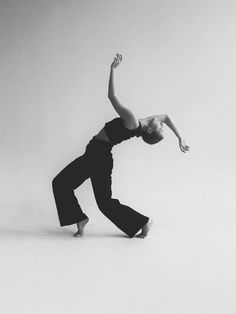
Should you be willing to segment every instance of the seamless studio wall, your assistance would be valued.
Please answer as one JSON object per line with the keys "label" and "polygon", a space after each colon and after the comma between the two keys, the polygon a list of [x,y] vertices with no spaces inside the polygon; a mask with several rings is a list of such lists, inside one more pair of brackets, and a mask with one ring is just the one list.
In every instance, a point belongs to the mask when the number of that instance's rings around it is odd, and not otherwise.
{"label": "seamless studio wall", "polygon": [[[224,228],[233,231],[235,216],[235,201],[233,195],[236,151],[235,146],[235,57],[236,53],[235,36],[236,25],[235,18],[235,1],[204,0],[194,1],[181,0],[111,1],[52,1],[12,0],[0,2],[0,90],[0,141],[1,145],[0,164],[0,222],[5,223],[49,223],[59,227],[51,186],[52,178],[75,158],[84,153],[88,141],[103,127],[104,123],[118,116],[107,99],[107,89],[110,64],[116,52],[123,54],[123,63],[116,71],[116,89],[120,100],[140,118],[159,113],[168,113],[191,148],[189,153],[184,154],[179,150],[177,137],[165,127],[166,139],[157,145],[149,146],[137,138],[114,147],[113,196],[154,219],[160,227]],[[94,199],[89,179],[75,192],[85,212],[95,221],[106,224],[106,218],[100,214]]]}

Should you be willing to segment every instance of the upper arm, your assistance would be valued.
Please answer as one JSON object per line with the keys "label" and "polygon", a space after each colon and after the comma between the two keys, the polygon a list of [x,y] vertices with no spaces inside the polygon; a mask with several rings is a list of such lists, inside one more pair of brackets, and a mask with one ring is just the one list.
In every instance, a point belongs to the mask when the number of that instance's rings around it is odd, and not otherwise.
{"label": "upper arm", "polygon": [[131,130],[136,128],[140,125],[139,124],[135,116],[132,111],[121,104],[118,99],[114,96],[109,98],[114,108],[119,115],[124,121],[124,125],[127,129],[131,129]]}

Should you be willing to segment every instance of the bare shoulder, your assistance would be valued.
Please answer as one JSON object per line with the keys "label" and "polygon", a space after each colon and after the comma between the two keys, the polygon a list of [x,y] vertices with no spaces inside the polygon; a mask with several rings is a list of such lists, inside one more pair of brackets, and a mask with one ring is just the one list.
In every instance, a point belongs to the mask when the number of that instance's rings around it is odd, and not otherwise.
{"label": "bare shoulder", "polygon": [[139,121],[135,118],[133,117],[132,119],[128,119],[124,120],[124,127],[129,130],[133,130],[138,128],[139,126]]}

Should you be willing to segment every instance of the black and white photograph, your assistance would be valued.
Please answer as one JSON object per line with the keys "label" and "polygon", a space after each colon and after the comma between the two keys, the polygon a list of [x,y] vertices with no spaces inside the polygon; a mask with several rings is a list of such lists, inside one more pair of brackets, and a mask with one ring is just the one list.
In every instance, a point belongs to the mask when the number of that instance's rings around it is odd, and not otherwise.
{"label": "black and white photograph", "polygon": [[236,2],[230,0],[3,0],[0,4],[0,239],[1,249],[0,312],[4,314],[157,314],[236,314],[236,202],[235,198],[236,176],[235,118],[236,114]]}

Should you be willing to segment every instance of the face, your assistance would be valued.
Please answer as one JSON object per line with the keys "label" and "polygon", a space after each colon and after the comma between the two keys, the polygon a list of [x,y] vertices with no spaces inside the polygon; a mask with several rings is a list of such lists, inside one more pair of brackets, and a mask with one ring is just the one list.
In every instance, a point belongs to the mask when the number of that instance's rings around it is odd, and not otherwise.
{"label": "face", "polygon": [[158,133],[162,135],[164,137],[163,127],[163,123],[159,120],[157,119],[159,118],[155,117],[151,119],[149,123],[149,127],[148,132],[151,133]]}

